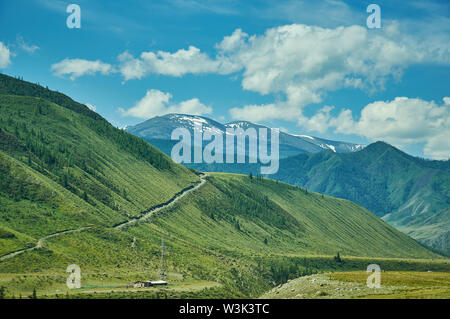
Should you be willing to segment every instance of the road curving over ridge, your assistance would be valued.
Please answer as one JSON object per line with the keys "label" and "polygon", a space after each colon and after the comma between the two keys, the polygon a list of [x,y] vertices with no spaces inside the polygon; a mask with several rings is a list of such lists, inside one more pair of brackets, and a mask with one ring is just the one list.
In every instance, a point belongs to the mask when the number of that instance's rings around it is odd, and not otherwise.
{"label": "road curving over ridge", "polygon": [[[127,220],[111,227],[114,229],[121,230],[126,227],[133,225],[140,221],[146,220],[154,214],[164,209],[168,208],[172,206],[177,202],[188,194],[193,192],[202,186],[206,183],[206,177],[209,175],[205,173],[201,173],[199,176],[199,181],[195,185],[191,185],[183,189],[166,202],[152,207],[143,212],[141,216]],[[62,235],[72,233],[81,232],[89,229],[93,229],[95,226],[84,226],[79,228],[70,230],[61,231],[39,238],[35,246],[10,252],[0,257],[0,262],[9,259],[27,252],[42,248],[44,240],[56,237]]]}

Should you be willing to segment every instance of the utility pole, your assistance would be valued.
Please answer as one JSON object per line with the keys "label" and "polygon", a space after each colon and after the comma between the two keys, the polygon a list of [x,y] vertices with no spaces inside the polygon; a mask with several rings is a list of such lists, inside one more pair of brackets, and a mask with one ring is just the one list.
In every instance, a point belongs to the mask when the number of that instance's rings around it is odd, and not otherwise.
{"label": "utility pole", "polygon": [[162,236],[161,254],[160,271],[160,276],[161,280],[165,280],[167,279],[166,266],[164,258],[165,249],[164,236]]}
{"label": "utility pole", "polygon": [[135,237],[133,237],[133,241],[131,245],[131,247],[134,253],[134,260],[137,266],[137,270],[140,272],[142,272],[144,271],[144,267],[141,261],[140,260],[137,248],[137,238]]}

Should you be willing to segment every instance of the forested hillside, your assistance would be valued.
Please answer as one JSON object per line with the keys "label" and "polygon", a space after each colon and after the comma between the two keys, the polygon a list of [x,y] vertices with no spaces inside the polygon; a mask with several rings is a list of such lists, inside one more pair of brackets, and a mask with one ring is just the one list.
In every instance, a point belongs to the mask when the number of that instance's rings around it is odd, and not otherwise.
{"label": "forested hillside", "polygon": [[281,161],[279,173],[272,177],[280,180],[333,196],[351,200],[365,207],[394,226],[426,244],[435,247],[448,250],[450,246],[449,236],[450,224],[450,161],[431,161],[410,156],[386,143],[378,142],[368,146],[360,152],[341,154],[326,152],[315,154],[301,155]]}
{"label": "forested hillside", "polygon": [[2,226],[22,230],[22,227],[29,228],[36,233],[42,234],[41,226],[52,232],[94,222],[109,225],[119,222],[139,213],[149,207],[171,198],[175,193],[197,181],[198,177],[188,169],[175,164],[166,156],[141,139],[113,127],[105,120],[85,106],[72,101],[68,98],[38,86],[14,79],[4,82],[4,76],[1,82],[0,91],[16,92],[13,84],[17,84],[19,94],[26,94],[30,89],[30,94],[53,97],[68,104],[72,103],[73,107],[69,108],[61,106],[43,98],[5,94],[0,94],[0,170],[1,174],[0,185],[2,220]]}
{"label": "forested hillside", "polygon": [[[437,161],[418,158],[409,155],[384,142],[376,142],[359,151],[351,153],[338,153],[327,151],[312,154],[306,153],[280,160],[278,173],[268,177],[302,187],[310,190],[336,197],[348,199],[361,205],[388,222],[426,245],[445,250],[450,248],[450,161]],[[226,172],[246,174],[259,174],[259,164],[203,164],[189,164],[188,166],[198,170],[214,172]]]}

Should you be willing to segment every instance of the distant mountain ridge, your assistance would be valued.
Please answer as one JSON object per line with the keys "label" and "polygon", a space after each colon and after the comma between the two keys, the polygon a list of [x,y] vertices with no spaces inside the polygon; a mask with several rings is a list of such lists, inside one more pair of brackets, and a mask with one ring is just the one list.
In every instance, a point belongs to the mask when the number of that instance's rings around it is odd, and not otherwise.
{"label": "distant mountain ridge", "polygon": [[[388,222],[426,245],[445,250],[450,250],[450,162],[426,160],[411,156],[386,143],[378,142],[366,146],[342,142],[330,141],[305,135],[296,135],[280,132],[280,160],[278,173],[269,177],[335,197],[345,198],[360,204]],[[240,127],[244,129],[251,127],[257,129],[265,126],[243,121],[238,121],[222,124],[205,117],[177,114],[170,114],[153,118],[135,126],[127,128],[128,132],[142,137],[170,156],[171,148],[178,141],[170,141],[170,133],[177,127],[184,127],[193,130],[195,123],[202,123],[204,131],[216,129],[223,131],[230,127]],[[245,174],[259,174],[259,164],[247,164],[192,163],[185,165],[201,171],[238,173]]]}
{"label": "distant mountain ridge", "polygon": [[[223,124],[209,118],[195,115],[179,114],[168,114],[163,116],[159,116],[152,118],[134,126],[129,126],[125,128],[126,131],[143,138],[159,148],[169,156],[172,146],[177,142],[171,141],[171,134],[173,130],[180,127],[188,129],[192,135],[196,123],[202,125],[203,131],[218,131],[224,134],[227,128],[240,128],[244,129],[253,128],[257,130],[261,128],[271,129],[266,126],[246,121],[235,121]],[[352,152],[362,149],[364,145],[350,143],[337,141],[333,141],[306,135],[295,135],[280,131],[279,137],[280,149],[280,158],[285,158],[303,153],[313,153],[325,150],[331,150],[335,152]],[[204,143],[204,146],[208,143]]]}
{"label": "distant mountain ridge", "polygon": [[[336,153],[329,150],[317,153],[307,153],[280,160],[278,173],[270,176],[270,178],[306,188],[309,190],[353,201],[363,206],[392,225],[428,246],[449,251],[450,247],[450,161],[442,161],[426,160],[411,156],[384,142],[377,142],[367,146],[362,151],[347,153]],[[251,172],[255,175],[259,170],[259,164],[191,164],[190,166],[203,171],[217,171],[247,174]]]}

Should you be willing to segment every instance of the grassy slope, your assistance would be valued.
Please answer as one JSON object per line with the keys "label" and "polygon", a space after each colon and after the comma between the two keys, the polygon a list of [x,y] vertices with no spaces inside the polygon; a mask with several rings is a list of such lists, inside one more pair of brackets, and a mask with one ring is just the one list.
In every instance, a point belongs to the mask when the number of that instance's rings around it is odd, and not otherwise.
{"label": "grassy slope", "polygon": [[382,142],[377,142],[358,152],[342,154],[338,154],[330,152],[300,156],[281,161],[279,173],[274,177],[292,184],[300,185],[309,189],[334,196],[349,199],[367,208],[396,227],[428,245],[443,249],[449,249],[450,205],[450,161],[428,161],[410,156]]}
{"label": "grassy slope", "polygon": [[[350,153],[336,153],[328,151],[312,154],[302,154],[281,160],[278,173],[269,177],[292,184],[297,185],[332,196],[351,200],[365,207],[378,216],[383,218],[395,227],[426,244],[441,249],[449,249],[450,241],[450,161],[430,161],[410,156],[387,144],[381,142],[377,142],[358,152]],[[246,174],[259,172],[259,164],[214,164],[187,164],[188,167],[203,171],[237,173]],[[170,148],[173,143],[162,140],[152,140],[155,146],[170,154]]]}
{"label": "grassy slope", "polygon": [[[100,118],[91,117],[71,110],[40,98],[5,95],[0,95],[0,174],[0,225],[14,230],[22,234],[7,239],[0,239],[0,254],[26,246],[23,236],[39,237],[62,230],[71,229],[90,224],[107,226],[112,225],[137,215],[144,209],[166,201],[183,188],[198,180],[197,176],[184,167],[173,164],[169,158],[139,139],[127,133],[117,130]],[[153,165],[140,154],[154,154],[156,161]],[[135,153],[123,147],[124,143],[128,146],[134,142],[137,146]],[[113,131],[123,140],[104,134],[108,130]]]}
{"label": "grassy slope", "polygon": [[394,271],[390,270],[380,272],[381,288],[370,288],[365,284],[370,273],[363,271],[339,272],[308,276],[296,279],[263,294],[261,298],[297,298],[301,299],[320,298],[343,298],[347,299],[351,298],[390,299],[450,299],[450,274],[447,272]]}
{"label": "grassy slope", "polygon": [[[157,278],[161,235],[167,238],[167,264],[173,278],[218,281],[224,287],[210,292],[215,296],[255,296],[270,287],[270,281],[281,282],[287,278],[329,267],[341,267],[334,264],[332,257],[311,260],[300,255],[331,255],[339,251],[344,255],[412,257],[431,258],[436,256],[357,205],[349,202],[306,192],[302,189],[277,182],[228,174],[212,176],[203,187],[145,222],[118,232],[110,226],[137,214],[145,208],[165,201],[199,178],[189,170],[176,164],[149,145],[133,136],[114,128],[101,118],[80,105],[48,92],[35,93],[38,97],[15,96],[7,93],[0,96],[0,202],[0,254],[26,247],[44,235],[85,225],[94,225],[93,229],[46,239],[43,248],[0,262],[0,273],[31,274],[33,279],[6,276],[2,279],[10,290],[29,291],[34,287],[40,289],[64,287],[66,266],[75,262],[81,266],[86,281],[98,282],[98,276],[104,276],[108,282],[126,283],[141,278]],[[351,265],[363,268],[366,258]],[[63,107],[41,97],[55,100],[61,99]],[[31,92],[40,89],[33,86]]]}
{"label": "grassy slope", "polygon": [[[314,272],[363,269],[373,262],[380,263],[384,269],[449,271],[446,260],[386,259],[385,256],[409,257],[436,257],[409,238],[354,204],[342,199],[337,207],[334,199],[305,192],[298,188],[268,180],[251,180],[245,176],[221,174],[211,176],[207,184],[195,192],[195,196],[187,196],[170,209],[161,212],[145,222],[120,231],[99,227],[80,233],[71,234],[47,240],[43,249],[27,253],[0,263],[0,273],[11,273],[16,274],[0,278],[0,283],[16,294],[30,293],[35,286],[43,293],[50,294],[57,289],[64,292],[65,268],[72,263],[81,265],[84,287],[119,287],[139,279],[158,278],[161,235],[166,237],[166,261],[169,272],[169,280],[173,283],[198,280],[220,283],[221,287],[212,289],[204,296],[225,297],[257,296],[275,284],[284,283],[287,279]],[[331,219],[328,224],[328,216],[349,213],[352,218],[359,215],[368,218],[368,222],[361,222],[362,235],[355,239],[345,238],[352,230],[353,225],[347,222]],[[267,214],[252,214],[257,204],[266,202],[263,196],[286,193],[290,204],[280,198],[269,199]],[[330,255],[340,248],[344,261],[336,263]],[[141,297],[154,296],[131,294],[125,290],[114,296]],[[314,222],[307,219],[309,211],[318,215]],[[386,232],[386,239],[372,237]],[[349,257],[348,254],[379,257]],[[399,237],[388,235],[391,231]],[[338,234],[344,238],[332,238]],[[184,296],[174,293],[172,297]],[[248,203],[242,206],[241,199]],[[239,205],[241,209],[237,210],[235,205]]]}
{"label": "grassy slope", "polygon": [[[238,252],[249,251],[261,251],[275,253],[312,254],[334,255],[339,250],[342,254],[358,256],[411,257],[431,257],[427,250],[418,247],[415,241],[390,226],[369,212],[352,202],[305,191],[297,187],[264,179],[250,178],[246,176],[226,174],[213,174],[208,185],[199,191],[201,195],[168,216],[162,226],[175,233],[182,233],[193,242],[200,239],[212,247],[220,247]],[[224,233],[221,237],[216,236],[218,232]],[[239,228],[236,227],[236,220],[239,224]],[[267,238],[267,245],[263,242]]]}

